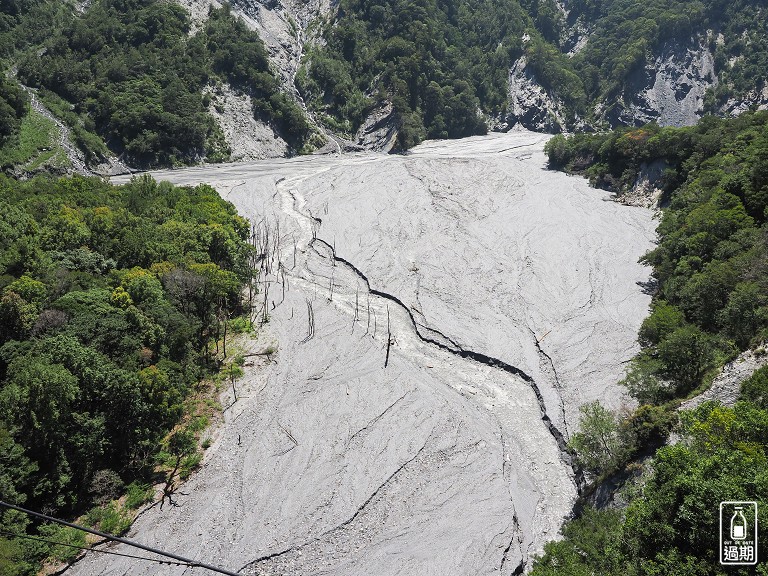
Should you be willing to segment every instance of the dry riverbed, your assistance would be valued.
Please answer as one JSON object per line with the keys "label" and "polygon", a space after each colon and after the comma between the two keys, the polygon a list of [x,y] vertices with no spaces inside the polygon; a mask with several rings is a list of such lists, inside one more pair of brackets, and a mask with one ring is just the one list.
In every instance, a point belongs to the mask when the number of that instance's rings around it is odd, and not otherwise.
{"label": "dry riverbed", "polygon": [[[636,352],[635,335],[651,301],[641,288],[650,271],[636,262],[652,245],[654,224],[650,210],[618,205],[580,179],[544,170],[543,135],[518,132],[457,141],[424,143],[407,156],[359,155],[294,158],[155,173],[177,184],[210,183],[245,216],[259,220],[281,242],[274,252],[267,301],[270,320],[265,330],[280,344],[273,364],[246,373],[237,407],[229,412],[199,472],[184,487],[177,506],[151,510],[136,521],[129,538],[248,574],[407,575],[511,574],[523,569],[546,541],[555,537],[576,496],[577,487],[564,443],[577,424],[579,405],[597,398],[613,408],[620,404],[622,364]],[[90,554],[69,571],[75,574],[180,574],[200,571]]]}

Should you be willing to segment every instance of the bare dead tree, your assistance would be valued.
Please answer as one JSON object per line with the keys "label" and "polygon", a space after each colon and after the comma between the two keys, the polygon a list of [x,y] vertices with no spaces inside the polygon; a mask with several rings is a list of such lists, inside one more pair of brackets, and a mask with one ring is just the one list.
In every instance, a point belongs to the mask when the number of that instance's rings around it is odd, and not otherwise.
{"label": "bare dead tree", "polygon": [[248,300],[249,312],[253,307],[253,299],[255,291],[254,287],[255,271],[257,263],[257,256],[255,234],[256,236],[256,228],[255,223],[251,222],[249,241],[248,272]]}
{"label": "bare dead tree", "polygon": [[276,219],[274,237],[272,248],[272,264],[276,261],[280,264],[280,225],[279,218]]}
{"label": "bare dead tree", "polygon": [[251,309],[249,316],[251,325],[252,327],[257,322],[259,317],[261,314],[261,310],[258,310],[255,304],[254,305]]}
{"label": "bare dead tree", "polygon": [[194,453],[197,449],[197,445],[193,435],[189,433],[181,432],[177,431],[168,438],[168,452],[175,457],[174,468],[167,474],[160,504],[161,510],[166,498],[172,506],[177,506],[177,503],[173,500],[173,496],[176,491],[175,480],[184,459],[188,456]]}
{"label": "bare dead tree", "polygon": [[371,316],[370,303],[370,294],[367,294],[367,318],[366,331],[364,335],[366,335],[369,333]]}
{"label": "bare dead tree", "polygon": [[313,307],[312,303],[310,299],[306,299],[308,319],[308,333],[306,337],[300,343],[302,344],[307,342],[314,337],[315,329],[314,315],[313,311]]}
{"label": "bare dead tree", "polygon": [[388,366],[388,362],[390,353],[390,349],[392,341],[391,331],[390,326],[390,320],[389,307],[387,304],[387,344],[385,362],[384,367],[386,368]]}
{"label": "bare dead tree", "polygon": [[[219,320],[223,325],[223,333],[222,346],[223,358],[226,359],[227,357],[227,347],[226,349],[227,339],[228,322],[231,317],[231,312],[226,309],[226,307],[220,306]],[[218,352],[218,343],[217,345],[217,354]]]}
{"label": "bare dead tree", "polygon": [[334,284],[334,273],[336,272],[332,270],[332,273],[330,279],[330,287],[329,285],[330,292],[328,300],[330,302],[334,301],[333,300]]}
{"label": "bare dead tree", "polygon": [[264,298],[262,312],[262,324],[268,323],[268,299],[269,285],[265,280],[264,285]]}
{"label": "bare dead tree", "polygon": [[291,432],[278,421],[278,426],[282,431],[288,438],[292,445],[287,449],[277,454],[279,456],[286,454],[298,446],[298,442]]}
{"label": "bare dead tree", "polygon": [[263,232],[263,269],[266,274],[270,273],[269,251],[270,243],[270,230],[268,225],[265,225]]}
{"label": "bare dead tree", "polygon": [[221,302],[219,301],[217,310],[215,314],[216,325],[215,338],[215,355],[218,356],[219,352],[219,343],[221,332],[221,322],[223,314],[223,310]]}
{"label": "bare dead tree", "polygon": [[372,337],[375,338],[376,337],[377,325],[377,320],[375,310],[373,311],[374,327],[374,328]]}
{"label": "bare dead tree", "polygon": [[233,395],[233,404],[237,402],[238,399],[236,385],[235,371],[230,366],[230,381],[232,389]]}
{"label": "bare dead tree", "polygon": [[282,297],[280,303],[281,304],[284,302],[287,283],[287,280],[285,272],[285,268],[280,261],[278,265],[278,270],[281,276],[282,292]]}

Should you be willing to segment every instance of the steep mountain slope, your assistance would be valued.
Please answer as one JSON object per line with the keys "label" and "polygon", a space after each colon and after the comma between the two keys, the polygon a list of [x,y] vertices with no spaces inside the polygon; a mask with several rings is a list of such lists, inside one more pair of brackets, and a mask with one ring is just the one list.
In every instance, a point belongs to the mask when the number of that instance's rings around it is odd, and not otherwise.
{"label": "steep mountain slope", "polygon": [[[454,138],[517,125],[550,132],[598,129],[656,121],[663,125],[690,125],[704,113],[731,114],[768,105],[768,13],[758,0],[685,0],[636,2],[632,0],[574,0],[561,4],[551,0],[421,0],[417,2],[352,0],[299,2],[294,0],[232,0],[237,18],[223,17],[219,0],[178,0],[177,4],[148,0],[96,0],[91,3],[3,0],[0,55],[8,66],[21,58],[20,77],[26,84],[48,90],[41,94],[46,105],[70,126],[76,144],[93,165],[110,149],[135,163],[148,165],[289,154],[321,147],[325,131],[330,151],[352,146],[406,149],[426,138]],[[227,103],[220,103],[212,117],[205,93],[220,82],[251,98],[258,129],[235,119]],[[270,129],[279,141],[275,147],[262,138]],[[235,38],[237,48],[223,39]],[[223,118],[230,127],[222,134]],[[146,113],[132,114],[140,106]]]}
{"label": "steep mountain slope", "polygon": [[462,136],[482,132],[486,125],[504,127],[520,123],[529,128],[556,131],[658,122],[664,125],[690,125],[704,112],[729,113],[768,105],[765,78],[768,67],[768,46],[765,41],[768,13],[758,0],[730,3],[717,0],[691,1],[576,0],[559,5],[551,1],[509,0],[480,1],[472,0],[373,3],[362,0],[342,0],[333,20],[323,29],[323,40],[309,53],[297,86],[316,110],[330,116],[329,125],[353,132],[380,98],[394,102],[403,148],[423,138]]}
{"label": "steep mountain slope", "polygon": [[[272,71],[263,42],[240,18],[234,17],[227,6],[210,11],[192,35],[190,17],[181,5],[154,0],[98,0],[80,9],[64,4],[58,21],[34,21],[35,8],[41,9],[46,3],[19,4],[16,16],[3,20],[8,30],[29,38],[5,49],[6,62],[18,64],[18,78],[28,86],[38,89],[41,100],[70,126],[76,145],[85,153],[88,163],[94,165],[111,150],[135,165],[187,163],[206,158],[214,161],[229,158],[230,153],[221,130],[207,110],[211,98],[203,93],[210,87],[225,83],[246,95],[252,103],[252,114],[294,151],[302,149],[310,135],[309,125],[294,99],[282,92],[280,79]],[[46,27],[49,33],[44,40],[24,31],[30,27],[36,31]],[[283,145],[277,152],[282,155],[287,147]]]}

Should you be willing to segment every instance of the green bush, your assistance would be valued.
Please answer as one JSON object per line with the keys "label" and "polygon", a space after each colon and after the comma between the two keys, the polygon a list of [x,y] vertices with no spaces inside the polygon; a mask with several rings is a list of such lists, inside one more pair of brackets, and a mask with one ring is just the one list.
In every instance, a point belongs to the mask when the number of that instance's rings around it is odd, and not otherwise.
{"label": "green bush", "polygon": [[568,445],[575,451],[579,465],[595,477],[613,471],[624,459],[625,447],[619,434],[619,422],[615,415],[596,401],[580,406],[579,432],[573,434]]}
{"label": "green bush", "polygon": [[753,403],[760,408],[764,410],[768,410],[768,366],[765,366],[755,371],[750,377],[741,384],[741,393],[743,398]]}
{"label": "green bush", "polygon": [[60,525],[52,524],[47,524],[39,527],[39,533],[42,538],[55,542],[65,544],[70,546],[62,546],[50,545],[47,552],[48,557],[60,563],[66,563],[75,559],[82,551],[76,547],[86,547],[86,533],[80,530]]}
{"label": "green bush", "polygon": [[154,495],[154,489],[148,484],[144,484],[136,482],[133,482],[127,486],[126,491],[125,507],[132,510],[137,509],[146,503],[151,502]]}
{"label": "green bush", "polygon": [[86,516],[86,520],[88,524],[99,529],[100,531],[115,535],[121,535],[128,531],[133,521],[133,517],[130,511],[120,508],[114,501],[106,505],[94,508],[89,511]]}

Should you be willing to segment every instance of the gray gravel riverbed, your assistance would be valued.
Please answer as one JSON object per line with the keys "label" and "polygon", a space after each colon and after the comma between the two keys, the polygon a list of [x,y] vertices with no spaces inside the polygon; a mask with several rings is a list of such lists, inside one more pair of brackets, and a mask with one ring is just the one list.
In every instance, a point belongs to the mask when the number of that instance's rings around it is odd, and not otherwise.
{"label": "gray gravel riverbed", "polygon": [[[274,254],[268,301],[270,320],[254,350],[274,340],[279,350],[273,361],[247,369],[237,403],[228,411],[200,470],[186,483],[175,507],[153,508],[138,519],[128,537],[190,557],[254,575],[441,575],[511,574],[524,568],[546,541],[555,537],[575,498],[577,485],[563,443],[577,426],[579,405],[597,398],[615,409],[622,401],[617,381],[636,348],[636,333],[651,300],[641,289],[650,271],[636,262],[653,244],[655,224],[648,209],[618,205],[581,179],[545,170],[544,135],[523,131],[454,141],[424,143],[406,157],[369,154],[297,158],[159,172],[154,176],[180,184],[210,183],[246,217],[259,219],[281,242]],[[201,569],[167,567],[90,553],[68,572],[80,575],[203,574]]]}

